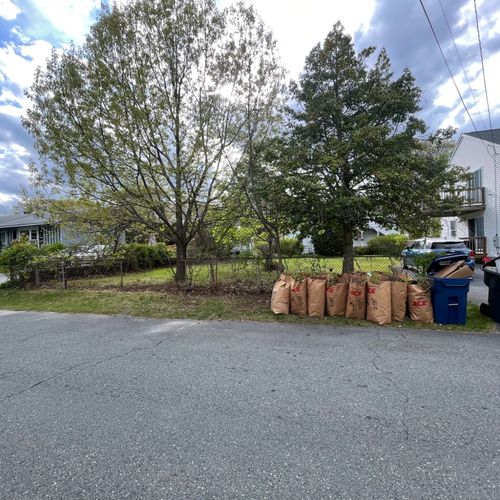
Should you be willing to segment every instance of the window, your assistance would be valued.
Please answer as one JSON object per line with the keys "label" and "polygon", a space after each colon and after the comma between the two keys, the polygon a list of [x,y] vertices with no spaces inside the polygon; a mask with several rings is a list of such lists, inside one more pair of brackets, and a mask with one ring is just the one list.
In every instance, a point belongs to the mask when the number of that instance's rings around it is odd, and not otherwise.
{"label": "window", "polygon": [[469,237],[484,236],[484,219],[483,217],[479,217],[477,218],[469,219],[468,221]]}
{"label": "window", "polygon": [[445,250],[450,249],[456,249],[467,248],[464,242],[433,242],[431,246],[432,249],[441,249]]}
{"label": "window", "polygon": [[456,220],[452,220],[450,223],[450,233],[452,237],[456,237],[457,235],[457,222]]}
{"label": "window", "polygon": [[484,236],[484,217],[479,217],[477,218],[476,219],[476,236]]}
{"label": "window", "polygon": [[479,169],[473,172],[471,172],[472,177],[471,178],[468,182],[468,187],[471,188],[478,188],[483,186],[483,175],[482,168]]}

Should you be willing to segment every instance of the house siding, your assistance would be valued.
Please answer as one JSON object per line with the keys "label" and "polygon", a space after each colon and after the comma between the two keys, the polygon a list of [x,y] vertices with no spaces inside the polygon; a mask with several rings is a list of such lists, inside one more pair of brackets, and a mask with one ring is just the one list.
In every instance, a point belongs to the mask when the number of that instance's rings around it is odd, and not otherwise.
{"label": "house siding", "polygon": [[[492,154],[495,150],[498,155],[500,155],[500,145],[493,145],[492,143],[473,137],[464,134],[460,138],[450,160],[450,164],[463,167],[472,172],[482,169],[482,182],[485,189],[485,210],[468,214],[461,220],[457,218],[444,218],[441,220],[442,224],[442,237],[449,237],[450,225],[451,220],[457,220],[457,237],[469,237],[468,224],[468,219],[484,217],[484,234],[487,238],[487,250],[489,255],[498,255],[498,250],[494,246],[494,239],[497,232],[496,224],[495,199],[495,174],[494,163]],[[500,208],[500,171],[497,170],[497,187],[498,205]],[[496,156],[498,168],[500,168],[500,156]]]}

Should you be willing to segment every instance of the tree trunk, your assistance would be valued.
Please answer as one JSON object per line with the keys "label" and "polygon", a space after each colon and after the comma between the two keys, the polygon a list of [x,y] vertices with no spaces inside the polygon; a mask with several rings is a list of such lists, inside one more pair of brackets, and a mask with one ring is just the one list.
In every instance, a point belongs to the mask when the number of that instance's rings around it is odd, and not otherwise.
{"label": "tree trunk", "polygon": [[276,232],[275,242],[277,254],[278,261],[280,269],[280,271],[284,271],[283,261],[282,256],[280,242],[280,237],[278,232]]}
{"label": "tree trunk", "polygon": [[186,280],[186,273],[187,245],[182,242],[176,242],[176,272],[175,277],[176,283],[181,285],[185,284]]}
{"label": "tree trunk", "polygon": [[343,266],[342,273],[350,273],[354,272],[354,258],[353,235],[353,230],[352,225],[344,223],[343,226]]}
{"label": "tree trunk", "polygon": [[266,255],[266,269],[270,270],[272,269],[273,259],[273,245],[274,239],[271,233],[268,233],[268,251]]}

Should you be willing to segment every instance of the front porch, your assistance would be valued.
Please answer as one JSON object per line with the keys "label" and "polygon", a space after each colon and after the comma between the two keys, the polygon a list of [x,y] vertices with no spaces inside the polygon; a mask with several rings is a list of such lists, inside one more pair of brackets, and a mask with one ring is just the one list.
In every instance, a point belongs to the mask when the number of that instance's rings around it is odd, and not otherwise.
{"label": "front porch", "polygon": [[487,256],[487,236],[473,236],[471,237],[465,237],[459,238],[464,241],[468,248],[474,251],[475,255],[476,261],[480,261]]}
{"label": "front porch", "polygon": [[0,228],[0,250],[9,246],[15,241],[24,238],[39,247],[45,245],[61,242],[61,233],[59,228],[47,225],[43,226],[31,226],[3,228]]}

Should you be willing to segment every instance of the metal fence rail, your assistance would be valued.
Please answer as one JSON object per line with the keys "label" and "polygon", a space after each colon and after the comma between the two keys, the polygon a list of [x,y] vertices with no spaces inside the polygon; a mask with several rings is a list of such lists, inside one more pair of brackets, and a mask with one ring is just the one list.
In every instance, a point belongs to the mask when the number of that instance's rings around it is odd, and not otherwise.
{"label": "metal fence rail", "polygon": [[[324,274],[341,274],[343,262],[342,257],[320,257],[298,256],[270,262],[264,258],[250,258],[236,257],[227,259],[213,258],[186,259],[186,279],[182,286],[202,288],[227,288],[252,291],[268,291],[281,272],[296,276]],[[79,259],[52,261],[40,264],[31,271],[30,286],[37,287],[50,287],[100,289],[164,289],[177,285],[175,276],[176,264],[155,268],[155,263],[145,260],[138,266],[119,259],[108,258],[106,259]],[[390,273],[401,264],[400,258],[387,256],[360,256],[355,258],[355,271]]]}

